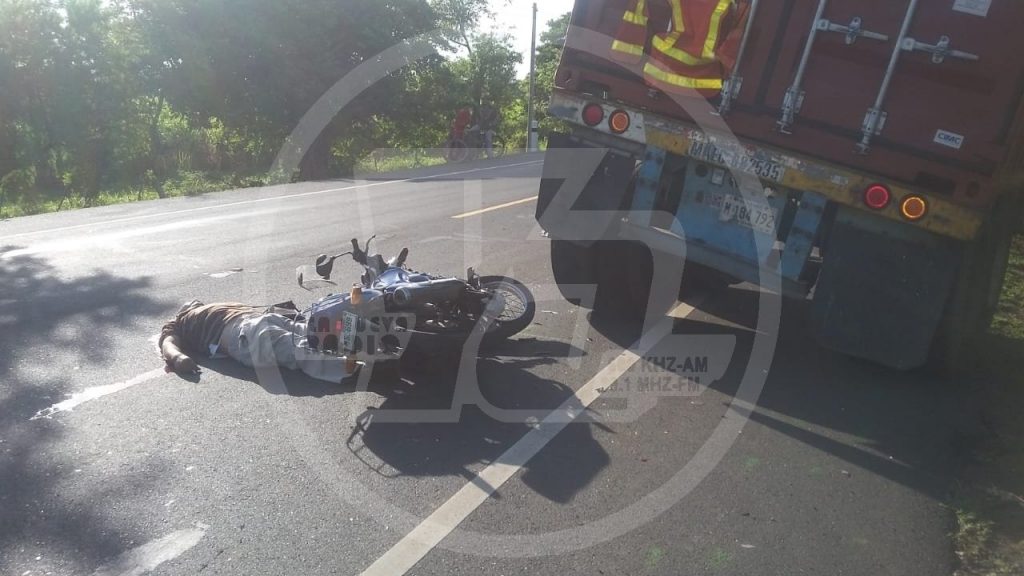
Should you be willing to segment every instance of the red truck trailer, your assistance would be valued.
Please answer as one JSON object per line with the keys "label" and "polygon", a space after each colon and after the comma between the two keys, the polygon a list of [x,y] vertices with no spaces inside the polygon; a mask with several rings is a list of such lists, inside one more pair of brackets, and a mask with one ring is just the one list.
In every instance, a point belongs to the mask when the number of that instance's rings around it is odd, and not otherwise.
{"label": "red truck trailer", "polygon": [[[1022,217],[1017,175],[1024,142],[1024,1],[998,0],[576,0],[549,112],[572,127],[550,137],[536,218],[551,237],[552,266],[559,285],[597,284],[596,307],[624,305],[624,299],[600,297],[651,277],[645,273],[601,274],[606,252],[636,245],[686,260],[688,273],[760,283],[769,277],[785,296],[812,299],[814,337],[825,347],[900,369],[918,367],[935,358],[948,358],[988,324],[997,302],[1012,236]],[[604,153],[598,166],[580,179],[579,151]],[[758,192],[741,191],[734,175],[758,179]],[[678,59],[675,68],[665,68],[666,54]],[[586,218],[587,212],[620,216]],[[571,181],[579,181],[580,190],[568,191]]]}

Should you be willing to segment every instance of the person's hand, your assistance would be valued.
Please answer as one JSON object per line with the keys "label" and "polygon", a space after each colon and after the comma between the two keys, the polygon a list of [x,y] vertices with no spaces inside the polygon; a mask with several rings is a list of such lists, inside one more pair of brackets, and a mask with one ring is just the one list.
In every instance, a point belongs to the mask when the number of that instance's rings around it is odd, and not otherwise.
{"label": "person's hand", "polygon": [[199,368],[195,360],[190,357],[184,355],[180,355],[174,359],[173,366],[175,372],[188,374],[197,372]]}
{"label": "person's hand", "polygon": [[188,374],[198,372],[199,370],[198,364],[190,357],[182,351],[178,336],[174,335],[170,335],[163,339],[160,346],[162,355],[169,368],[178,373]]}

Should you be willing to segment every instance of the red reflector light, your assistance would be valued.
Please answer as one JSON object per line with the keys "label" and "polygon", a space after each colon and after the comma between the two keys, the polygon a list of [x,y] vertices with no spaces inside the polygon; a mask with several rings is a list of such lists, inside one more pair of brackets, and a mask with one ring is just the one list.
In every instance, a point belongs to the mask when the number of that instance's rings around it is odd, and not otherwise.
{"label": "red reflector light", "polygon": [[341,321],[340,319],[336,321],[335,326],[335,332],[339,333],[339,334],[343,332],[344,325],[342,319]]}
{"label": "red reflector light", "polygon": [[609,127],[611,131],[617,134],[621,134],[625,132],[629,129],[631,123],[629,115],[625,111],[619,110],[612,113],[609,120]]}
{"label": "red reflector light", "polygon": [[901,213],[907,220],[916,221],[922,219],[927,213],[928,207],[925,199],[918,196],[907,196],[901,203]]}
{"label": "red reflector light", "polygon": [[890,190],[886,187],[880,184],[876,184],[869,187],[865,192],[864,197],[864,201],[867,206],[876,210],[881,210],[885,208],[890,204],[892,197]]}
{"label": "red reflector light", "polygon": [[583,109],[582,116],[583,122],[589,126],[595,126],[601,123],[604,119],[604,110],[599,104],[589,104]]}

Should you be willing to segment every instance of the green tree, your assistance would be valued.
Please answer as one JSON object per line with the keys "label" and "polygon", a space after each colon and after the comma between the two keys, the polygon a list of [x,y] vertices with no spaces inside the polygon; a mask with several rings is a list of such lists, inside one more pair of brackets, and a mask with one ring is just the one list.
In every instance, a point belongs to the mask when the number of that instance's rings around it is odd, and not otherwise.
{"label": "green tree", "polygon": [[500,109],[507,107],[517,97],[516,82],[516,67],[522,60],[522,55],[512,47],[510,37],[493,34],[482,34],[473,38],[477,49],[468,57],[457,61],[452,65],[456,72],[466,80],[473,104],[489,103]]}
{"label": "green tree", "polygon": [[553,132],[563,127],[561,122],[549,116],[548,111],[554,86],[555,75],[561,58],[567,32],[570,21],[571,13],[566,13],[560,17],[549,21],[540,36],[536,62],[535,90],[536,116],[539,123],[539,130],[541,139],[545,139]]}
{"label": "green tree", "polygon": [[431,6],[437,17],[437,22],[441,31],[443,39],[449,44],[449,48],[464,48],[471,57],[474,51],[474,37],[478,29],[481,20],[493,16],[489,0],[432,0]]}
{"label": "green tree", "polygon": [[356,67],[396,43],[441,28],[433,41],[448,57],[437,55],[409,64],[368,89],[333,119],[301,161],[301,178],[317,178],[343,174],[364,154],[378,147],[431,148],[444,142],[453,112],[460,104],[490,102],[502,110],[506,127],[522,123],[523,88],[513,77],[520,58],[504,36],[477,34],[480,22],[489,12],[489,0],[55,0],[0,0],[0,203],[17,203],[23,211],[106,202],[105,192],[140,197],[153,188],[159,196],[210,189],[226,170],[229,182],[248,182],[242,175],[266,169],[300,119],[327,90]]}
{"label": "green tree", "polygon": [[115,141],[127,138],[133,133],[135,75],[118,31],[120,24],[118,8],[98,0],[68,0],[57,3],[27,0],[4,0],[0,5],[0,42],[0,99],[4,102],[0,116],[0,132],[4,141],[0,163],[6,171],[21,170],[34,175],[27,190],[21,177],[22,200],[31,204],[50,198],[75,194],[89,203],[96,197],[106,180],[113,178],[111,150]]}
{"label": "green tree", "polygon": [[[425,0],[347,0],[343,3],[330,0],[134,0],[134,10],[142,15],[150,45],[169,62],[163,75],[166,100],[195,119],[219,118],[228,128],[279,144],[310,107],[333,85],[362,62],[401,41],[435,29],[435,16]],[[340,161],[332,157],[340,139],[358,141],[374,115],[393,113],[403,82],[401,72],[370,87],[335,118],[303,157],[300,167],[302,179],[324,178],[349,171],[360,151],[373,143],[360,145],[349,142]]]}
{"label": "green tree", "polygon": [[51,153],[58,145],[54,131],[55,122],[52,117],[56,77],[54,69],[60,50],[60,15],[53,6],[27,0],[0,0],[0,180],[17,171],[21,173],[8,179],[3,191],[8,202],[38,203],[38,182],[59,181],[52,167]]}

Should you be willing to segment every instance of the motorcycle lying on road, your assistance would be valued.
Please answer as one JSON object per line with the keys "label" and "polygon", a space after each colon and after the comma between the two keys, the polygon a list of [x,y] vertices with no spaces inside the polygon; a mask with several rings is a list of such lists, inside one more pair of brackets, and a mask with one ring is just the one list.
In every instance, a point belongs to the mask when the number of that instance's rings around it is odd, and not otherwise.
{"label": "motorcycle lying on road", "polygon": [[331,279],[335,261],[348,255],[365,269],[360,281],[349,292],[331,294],[314,302],[303,315],[307,323],[306,347],[319,353],[373,363],[399,359],[409,350],[430,355],[446,355],[461,351],[463,346],[474,341],[485,346],[504,340],[522,331],[532,323],[536,309],[534,298],[528,288],[516,280],[497,276],[480,276],[470,267],[466,279],[425,274],[406,268],[409,249],[404,247],[397,256],[387,261],[379,254],[369,255],[369,249],[374,235],[362,249],[357,239],[351,239],[352,250],[335,256],[319,255],[314,266],[302,266],[297,269],[298,284],[308,290],[326,286],[338,286]]}

